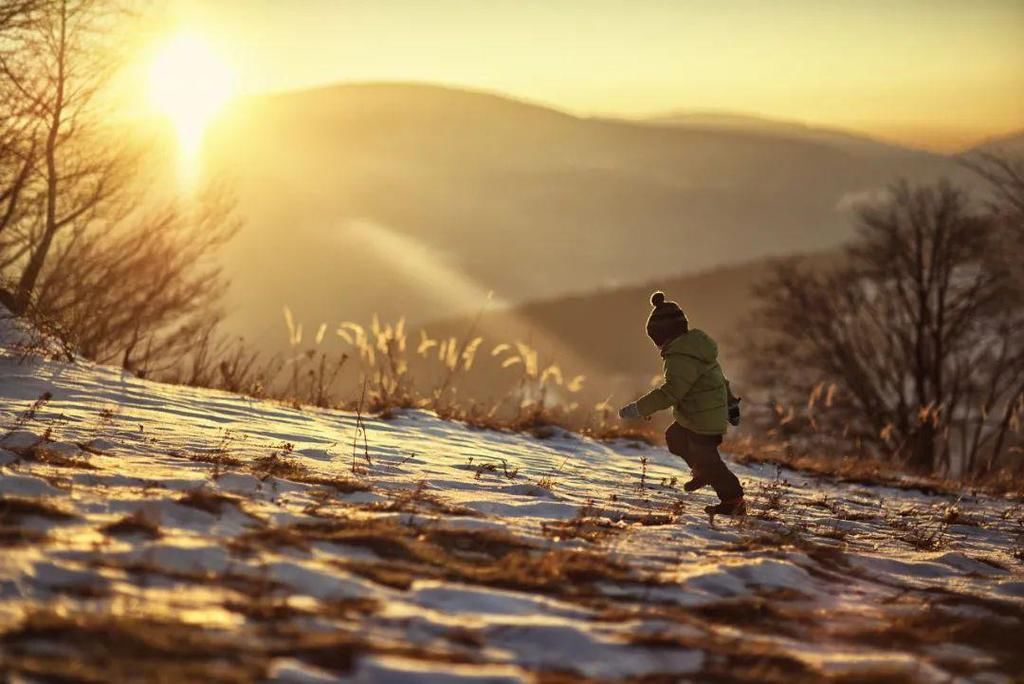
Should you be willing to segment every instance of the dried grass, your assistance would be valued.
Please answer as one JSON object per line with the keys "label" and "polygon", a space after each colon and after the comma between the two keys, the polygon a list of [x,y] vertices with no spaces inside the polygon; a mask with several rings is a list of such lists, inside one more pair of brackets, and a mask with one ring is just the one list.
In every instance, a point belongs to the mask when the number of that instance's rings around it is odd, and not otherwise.
{"label": "dried grass", "polygon": [[996,471],[987,475],[960,480],[938,477],[930,477],[907,473],[896,464],[865,456],[832,456],[822,453],[810,453],[793,448],[789,443],[757,438],[748,435],[740,439],[726,441],[722,450],[732,454],[736,461],[743,464],[765,464],[780,465],[799,472],[826,477],[842,482],[872,486],[885,486],[905,490],[915,490],[927,494],[957,494],[967,490],[999,495],[1010,494],[1024,495],[1024,474],[1005,470]]}
{"label": "dried grass", "polygon": [[33,516],[58,521],[67,521],[77,519],[77,515],[61,508],[54,504],[42,499],[16,497],[0,495],[0,524],[10,521],[16,521],[24,517]]}
{"label": "dried grass", "polygon": [[[0,642],[5,653],[4,669],[37,680],[94,682],[129,681],[178,682],[195,681],[234,683],[254,681],[264,676],[268,662],[266,657],[243,640],[236,640],[191,624],[91,613],[62,613],[39,611],[27,616],[15,627],[0,635]],[[57,657],[35,647],[39,643],[61,643],[61,656]]]}
{"label": "dried grass", "polygon": [[190,491],[186,494],[177,500],[178,504],[186,506],[215,515],[219,515],[223,513],[226,506],[241,508],[239,500],[233,497],[226,496],[209,490],[204,488],[199,488]]}
{"label": "dried grass", "polygon": [[113,536],[128,536],[137,535],[152,539],[159,539],[162,535],[158,522],[141,509],[101,528],[104,533]]}

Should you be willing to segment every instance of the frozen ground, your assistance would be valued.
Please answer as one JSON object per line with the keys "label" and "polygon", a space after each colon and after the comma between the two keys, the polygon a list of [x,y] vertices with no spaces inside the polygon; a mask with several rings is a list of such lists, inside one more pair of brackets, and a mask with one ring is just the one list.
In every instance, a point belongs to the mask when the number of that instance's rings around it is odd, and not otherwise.
{"label": "frozen ground", "polygon": [[768,467],[737,467],[753,511],[746,520],[710,519],[701,512],[711,493],[683,494],[686,467],[662,449],[625,443],[603,444],[556,431],[537,437],[474,430],[415,410],[360,423],[352,413],[293,408],[221,393],[147,383],[106,367],[27,357],[13,347],[17,332],[0,320],[0,673],[25,680],[374,682],[663,681],[1018,681],[1024,669],[1023,507],[1019,499],[935,496],[908,490],[831,483]]}

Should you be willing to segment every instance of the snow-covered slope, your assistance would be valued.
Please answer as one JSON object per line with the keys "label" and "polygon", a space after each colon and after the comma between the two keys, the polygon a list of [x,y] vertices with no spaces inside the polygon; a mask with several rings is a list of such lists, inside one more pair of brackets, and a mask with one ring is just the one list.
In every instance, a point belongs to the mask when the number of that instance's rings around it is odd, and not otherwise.
{"label": "snow-covered slope", "polygon": [[340,412],[295,408],[221,393],[148,383],[107,367],[34,358],[3,348],[0,359],[0,673],[46,679],[201,681],[572,681],[652,678],[661,681],[818,681],[832,677],[921,681],[1010,681],[1024,671],[1024,580],[1018,548],[1024,510],[1019,500],[925,495],[919,492],[825,482],[766,467],[737,467],[753,509],[747,520],[709,519],[701,512],[711,493],[683,494],[684,465],[662,449],[625,443],[603,444],[556,431],[539,437],[474,430],[416,410],[373,419]]}

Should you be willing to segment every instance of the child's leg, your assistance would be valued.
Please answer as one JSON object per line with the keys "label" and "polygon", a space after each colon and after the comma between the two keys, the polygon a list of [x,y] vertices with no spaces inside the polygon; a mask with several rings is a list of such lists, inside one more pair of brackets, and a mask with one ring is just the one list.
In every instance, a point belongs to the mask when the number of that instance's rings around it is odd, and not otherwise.
{"label": "child's leg", "polygon": [[694,434],[690,441],[694,452],[700,455],[695,457],[701,464],[700,468],[704,477],[713,488],[718,496],[723,501],[734,501],[743,497],[744,493],[738,478],[729,470],[719,454],[718,447],[722,440],[720,435],[702,435]]}
{"label": "child's leg", "polygon": [[683,428],[677,423],[673,422],[666,431],[665,435],[667,448],[671,453],[680,457],[688,464],[694,477],[697,478],[701,476],[699,462],[695,461],[692,447],[688,438],[693,433]]}
{"label": "child's leg", "polygon": [[700,435],[673,423],[666,432],[666,443],[670,452],[683,458],[690,467],[694,477],[705,481],[712,486],[721,500],[729,501],[743,497],[743,489],[738,479],[723,462],[717,448],[723,439],[719,435]]}

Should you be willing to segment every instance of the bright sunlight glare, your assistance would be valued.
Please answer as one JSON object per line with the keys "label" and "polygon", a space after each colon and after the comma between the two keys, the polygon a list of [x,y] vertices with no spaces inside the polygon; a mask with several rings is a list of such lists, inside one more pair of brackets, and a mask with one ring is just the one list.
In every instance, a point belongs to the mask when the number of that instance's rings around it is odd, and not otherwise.
{"label": "bright sunlight glare", "polygon": [[235,94],[235,73],[206,40],[195,34],[183,33],[175,36],[158,49],[149,74],[149,101],[155,111],[169,119],[175,129],[178,140],[182,171],[191,177],[197,174],[203,137],[210,122]]}

